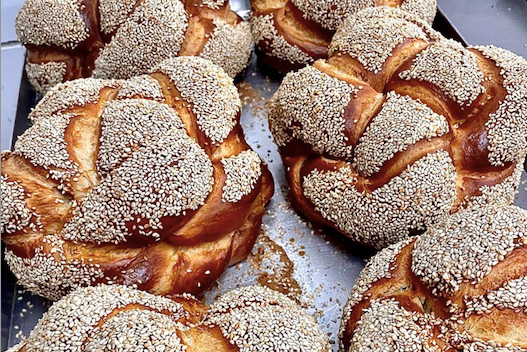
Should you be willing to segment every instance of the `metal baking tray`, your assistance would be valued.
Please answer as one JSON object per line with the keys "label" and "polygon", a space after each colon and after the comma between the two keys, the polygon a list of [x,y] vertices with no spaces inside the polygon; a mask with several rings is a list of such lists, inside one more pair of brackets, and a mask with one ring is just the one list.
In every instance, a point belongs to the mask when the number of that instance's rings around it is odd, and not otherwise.
{"label": "metal baking tray", "polygon": [[[281,160],[268,128],[266,102],[278,87],[282,77],[262,66],[254,53],[250,65],[237,84],[244,104],[241,122],[248,142],[268,164],[275,181],[275,192],[263,221],[262,233],[250,257],[241,263],[228,269],[203,299],[210,303],[217,295],[235,287],[258,283],[286,292],[316,316],[320,325],[332,344],[333,350],[337,351],[337,333],[343,306],[354,282],[369,257],[374,254],[374,250],[356,244],[334,231],[315,227],[291,208],[289,192]],[[49,307],[51,302],[29,293],[15,283],[15,279],[2,258],[2,351],[18,342],[22,335],[27,336],[38,320]],[[13,141],[30,125],[27,115],[39,98],[24,74],[22,78]],[[440,10],[433,26],[446,36],[465,43],[461,36]],[[523,172],[517,204],[525,208],[527,204],[527,173]],[[231,1],[233,8],[246,18],[249,7],[247,1]]]}

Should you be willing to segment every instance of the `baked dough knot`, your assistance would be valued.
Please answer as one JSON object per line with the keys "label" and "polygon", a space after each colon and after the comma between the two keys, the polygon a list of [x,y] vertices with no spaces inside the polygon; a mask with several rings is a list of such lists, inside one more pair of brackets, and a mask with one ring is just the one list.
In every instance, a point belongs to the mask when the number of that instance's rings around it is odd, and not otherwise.
{"label": "baked dough knot", "polygon": [[228,266],[245,258],[251,250],[259,232],[265,205],[273,194],[273,182],[267,167],[246,142],[239,122],[241,102],[231,78],[220,68],[209,61],[198,57],[180,57],[163,61],[150,74],[123,80],[80,79],[56,85],[29,115],[34,124],[17,140],[13,151],[2,152],[2,238],[6,246],[6,260],[20,283],[34,293],[56,300],[75,287],[100,283],[120,283],[158,294],[192,293],[199,294],[209,287]]}
{"label": "baked dough knot", "polygon": [[527,211],[515,206],[493,205],[475,207],[457,213],[429,228],[423,235],[407,239],[384,249],[370,260],[356,282],[344,310],[340,334],[341,350],[357,352],[380,351],[469,351],[522,352],[527,350],[527,263],[525,259],[527,252]]}
{"label": "baked dough knot", "polygon": [[395,8],[377,7],[363,10],[347,19],[337,32],[330,46],[330,57],[286,76],[272,99],[269,114],[271,130],[282,155],[295,206],[311,220],[336,229],[357,241],[379,249],[425,230],[427,226],[452,213],[475,204],[512,203],[516,194],[527,148],[527,61],[509,51],[491,46],[465,48],[455,41],[446,39],[428,25],[414,16]]}
{"label": "baked dough knot", "polygon": [[137,75],[146,74],[155,66],[165,59],[177,56],[198,56],[206,58],[220,66],[233,78],[247,66],[253,47],[249,24],[231,10],[228,0],[187,0],[183,1],[163,0],[100,0],[96,1],[70,0],[25,0],[16,19],[16,30],[19,40],[28,50],[26,69],[28,79],[38,92],[44,93],[56,84],[78,78],[127,79]]}

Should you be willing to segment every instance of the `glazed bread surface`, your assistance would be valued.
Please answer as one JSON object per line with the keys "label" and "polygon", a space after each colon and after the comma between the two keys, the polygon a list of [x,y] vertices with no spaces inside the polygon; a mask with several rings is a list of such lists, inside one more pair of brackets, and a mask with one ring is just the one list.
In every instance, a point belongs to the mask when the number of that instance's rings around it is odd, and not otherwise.
{"label": "glazed bread surface", "polygon": [[527,211],[515,206],[497,206],[475,207],[455,214],[430,228],[421,236],[408,239],[388,247],[372,258],[361,273],[356,282],[344,311],[340,335],[342,351],[467,351],[518,352],[527,350],[527,260]]}
{"label": "glazed bread surface", "polygon": [[337,29],[344,21],[346,17],[366,8],[378,6],[387,6],[399,8],[415,15],[431,25],[436,13],[436,0],[344,0],[340,1],[324,0],[251,0],[252,10],[250,21],[253,38],[264,63],[283,73],[298,69],[319,59],[327,57],[331,39]]}
{"label": "glazed bread surface", "polygon": [[221,66],[232,78],[241,72],[248,63],[253,46],[249,25],[230,9],[229,0],[83,0],[25,0],[16,20],[16,29],[19,40],[27,49],[26,71],[29,81],[39,92],[44,93],[55,84],[78,78],[92,77],[96,78],[123,79],[147,73],[155,66],[165,59],[177,56],[202,56]]}
{"label": "glazed bread surface", "polygon": [[40,320],[27,339],[9,349],[8,352],[50,351],[62,352],[93,351],[113,351],[130,352],[134,351],[199,352],[213,351],[222,352],[330,352],[329,343],[314,319],[295,303],[282,294],[261,286],[250,286],[234,290],[219,297],[213,305],[206,306],[189,294],[177,296],[162,297],[120,285],[102,285],[94,287],[79,288],[52,305]]}
{"label": "glazed bread surface", "polygon": [[269,115],[271,129],[285,165],[294,205],[311,220],[336,229],[354,240],[373,247],[382,248],[414,234],[422,233],[428,225],[475,203],[482,204],[513,203],[527,150],[527,61],[506,50],[490,46],[464,48],[457,42],[446,39],[414,16],[390,7],[377,7],[363,10],[347,19],[337,32],[330,47],[330,57],[286,76],[271,101]]}
{"label": "glazed bread surface", "polygon": [[241,103],[232,79],[220,68],[209,61],[198,57],[180,57],[163,61],[150,74],[126,80],[80,79],[56,85],[29,115],[34,124],[18,139],[13,151],[2,152],[2,239],[6,246],[6,260],[20,283],[34,293],[55,300],[76,287],[101,283],[120,283],[158,294],[201,293],[221,275],[226,267],[245,258],[251,250],[259,232],[265,205],[273,194],[273,182],[267,167],[246,142],[239,122]]}

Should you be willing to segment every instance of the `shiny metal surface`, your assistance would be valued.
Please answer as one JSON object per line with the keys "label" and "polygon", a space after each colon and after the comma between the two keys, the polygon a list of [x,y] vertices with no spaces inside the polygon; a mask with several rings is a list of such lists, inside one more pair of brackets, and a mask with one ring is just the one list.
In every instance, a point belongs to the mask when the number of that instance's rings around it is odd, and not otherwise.
{"label": "shiny metal surface", "polygon": [[[351,288],[365,262],[374,252],[350,241],[333,231],[314,228],[301,216],[290,207],[288,188],[279,154],[270,134],[266,116],[266,102],[278,87],[281,77],[268,74],[265,68],[260,67],[254,54],[251,64],[237,84],[244,104],[241,122],[248,142],[268,164],[275,181],[275,193],[264,219],[262,234],[253,251],[253,255],[245,261],[228,269],[218,282],[204,297],[209,303],[218,294],[236,287],[260,282],[289,292],[291,297],[297,299],[315,316],[333,344],[333,350],[337,351],[337,335],[342,309]],[[48,301],[24,292],[22,288],[14,285],[14,279],[3,262],[2,275],[2,350],[18,342],[22,334],[27,335],[50,305]],[[28,125],[26,117],[28,110],[36,103],[35,94],[23,76],[15,130],[15,135],[19,135]],[[524,171],[522,178],[523,182],[517,203],[525,208],[527,204],[527,175]],[[455,32],[441,15],[435,26],[455,37]],[[233,7],[246,15],[247,3],[243,0],[234,2]]]}

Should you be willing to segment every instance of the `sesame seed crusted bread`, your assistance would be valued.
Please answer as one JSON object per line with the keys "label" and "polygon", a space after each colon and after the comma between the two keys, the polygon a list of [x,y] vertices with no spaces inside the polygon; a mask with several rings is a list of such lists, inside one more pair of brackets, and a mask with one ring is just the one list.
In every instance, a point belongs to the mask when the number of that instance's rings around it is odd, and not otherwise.
{"label": "sesame seed crusted bread", "polygon": [[11,348],[9,352],[50,351],[62,352],[93,351],[160,351],[173,352],[196,351],[239,352],[288,352],[292,351],[307,352],[330,352],[329,342],[314,319],[295,303],[282,294],[261,286],[250,286],[234,290],[218,298],[209,308],[189,294],[162,297],[120,285],[101,285],[94,287],[79,288],[53,304],[40,320],[30,335],[19,344]]}
{"label": "sesame seed crusted bread", "polygon": [[492,47],[463,48],[460,44],[446,39],[414,15],[393,7],[370,7],[347,18],[335,35],[330,47],[330,58],[317,60],[314,64],[287,75],[270,102],[269,116],[270,128],[282,156],[292,194],[293,204],[312,221],[334,228],[354,240],[373,247],[382,248],[424,231],[431,224],[462,209],[484,204],[512,204],[517,191],[527,146],[527,61],[505,50]]}
{"label": "sesame seed crusted bread", "polygon": [[17,36],[28,52],[26,70],[31,84],[43,94],[55,84],[78,78],[91,77],[113,79],[127,79],[133,76],[144,74],[165,59],[178,56],[199,56],[209,59],[224,69],[233,78],[247,66],[253,46],[249,24],[231,10],[228,0],[207,1],[201,0],[107,0],[91,1],[69,0],[27,0],[23,5],[16,20]]}
{"label": "sesame seed crusted bread", "polygon": [[421,236],[411,238],[386,248],[373,257],[360,275],[345,307],[341,325],[340,340],[342,351],[476,351],[511,352],[527,351],[527,261],[527,211],[518,207],[509,205],[487,205],[458,212],[431,227]]}
{"label": "sesame seed crusted bread", "polygon": [[2,152],[2,238],[6,246],[6,261],[21,284],[34,293],[55,301],[76,287],[103,283],[118,283],[136,287],[156,294],[203,293],[228,266],[245,258],[251,250],[258,234],[265,205],[272,195],[274,187],[270,173],[260,158],[246,143],[239,123],[241,103],[232,80],[221,68],[202,58],[189,56],[169,59],[156,67],[150,75],[134,77],[128,81],[81,79],[59,84],[50,91],[32,112],[33,125],[18,139],[13,151]]}
{"label": "sesame seed crusted bread", "polygon": [[417,16],[428,23],[432,23],[436,13],[436,0],[343,0],[339,1],[323,0],[280,0],[276,1],[260,0],[251,0],[253,9],[250,21],[253,38],[265,63],[283,73],[300,68],[321,58],[327,58],[329,45],[335,32],[348,16],[366,8],[381,6],[389,6],[401,9]]}

